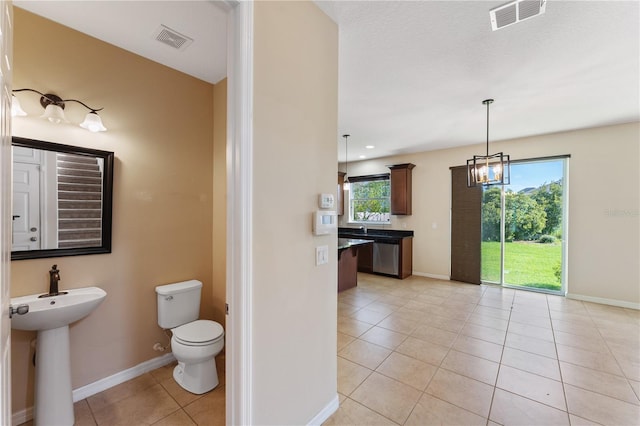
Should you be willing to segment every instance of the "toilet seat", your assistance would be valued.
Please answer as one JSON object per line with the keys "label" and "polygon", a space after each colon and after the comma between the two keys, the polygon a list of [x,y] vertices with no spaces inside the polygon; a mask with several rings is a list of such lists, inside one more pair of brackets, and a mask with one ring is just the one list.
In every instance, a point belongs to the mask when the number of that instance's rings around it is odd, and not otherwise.
{"label": "toilet seat", "polygon": [[222,326],[216,322],[209,320],[197,320],[192,322],[182,325],[172,329],[173,337],[178,342],[188,346],[205,346],[210,345],[224,337],[224,331]]}

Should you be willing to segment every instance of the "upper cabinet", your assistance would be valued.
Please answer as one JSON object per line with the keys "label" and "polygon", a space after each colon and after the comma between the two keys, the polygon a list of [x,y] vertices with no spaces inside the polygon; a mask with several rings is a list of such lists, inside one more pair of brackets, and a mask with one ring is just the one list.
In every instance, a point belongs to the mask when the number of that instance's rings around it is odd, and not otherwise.
{"label": "upper cabinet", "polygon": [[340,172],[339,170],[338,175],[337,188],[336,209],[337,215],[340,216],[344,214],[344,192],[343,188],[345,172]]}
{"label": "upper cabinet", "polygon": [[416,165],[409,163],[395,165],[389,166],[390,172],[391,196],[391,215],[412,215],[412,170]]}

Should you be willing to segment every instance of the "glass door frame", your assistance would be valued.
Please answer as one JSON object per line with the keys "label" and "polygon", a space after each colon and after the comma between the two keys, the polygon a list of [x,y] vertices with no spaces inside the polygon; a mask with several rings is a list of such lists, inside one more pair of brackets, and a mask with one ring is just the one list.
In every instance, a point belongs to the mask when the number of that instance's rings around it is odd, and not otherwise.
{"label": "glass door frame", "polygon": [[568,288],[568,253],[569,219],[568,211],[569,205],[569,163],[570,155],[561,155],[559,156],[541,157],[517,160],[512,160],[510,164],[545,162],[557,160],[562,160],[563,164],[562,207],[562,224],[561,259],[560,290],[555,290],[543,289],[521,285],[506,284],[504,279],[505,253],[505,238],[506,234],[505,227],[506,208],[505,189],[505,185],[501,186],[500,191],[501,212],[500,217],[500,282],[481,280],[482,284],[498,285],[504,287],[548,294],[567,296]]}

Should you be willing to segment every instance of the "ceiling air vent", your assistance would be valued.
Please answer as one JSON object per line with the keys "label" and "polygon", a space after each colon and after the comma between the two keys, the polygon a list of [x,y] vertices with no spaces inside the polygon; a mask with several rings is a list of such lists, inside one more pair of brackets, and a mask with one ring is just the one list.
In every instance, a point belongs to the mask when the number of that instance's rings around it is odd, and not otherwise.
{"label": "ceiling air vent", "polygon": [[494,31],[519,22],[532,17],[537,16],[545,12],[546,4],[546,0],[515,0],[490,10],[490,17],[492,28]]}
{"label": "ceiling air vent", "polygon": [[183,50],[187,48],[193,41],[193,39],[179,33],[164,25],[160,25],[154,34],[154,38],[158,41],[178,50]]}

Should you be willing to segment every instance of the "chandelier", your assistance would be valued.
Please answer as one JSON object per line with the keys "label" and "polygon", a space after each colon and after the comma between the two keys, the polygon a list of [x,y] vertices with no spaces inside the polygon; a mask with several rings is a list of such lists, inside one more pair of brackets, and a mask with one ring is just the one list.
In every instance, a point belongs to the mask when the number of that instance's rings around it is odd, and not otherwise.
{"label": "chandelier", "polygon": [[486,155],[474,155],[472,159],[467,160],[467,187],[497,185],[508,185],[510,182],[510,164],[509,155],[506,155],[501,152],[489,155],[489,105],[495,101],[492,99],[485,99],[482,103],[487,106],[487,125],[486,148]]}

